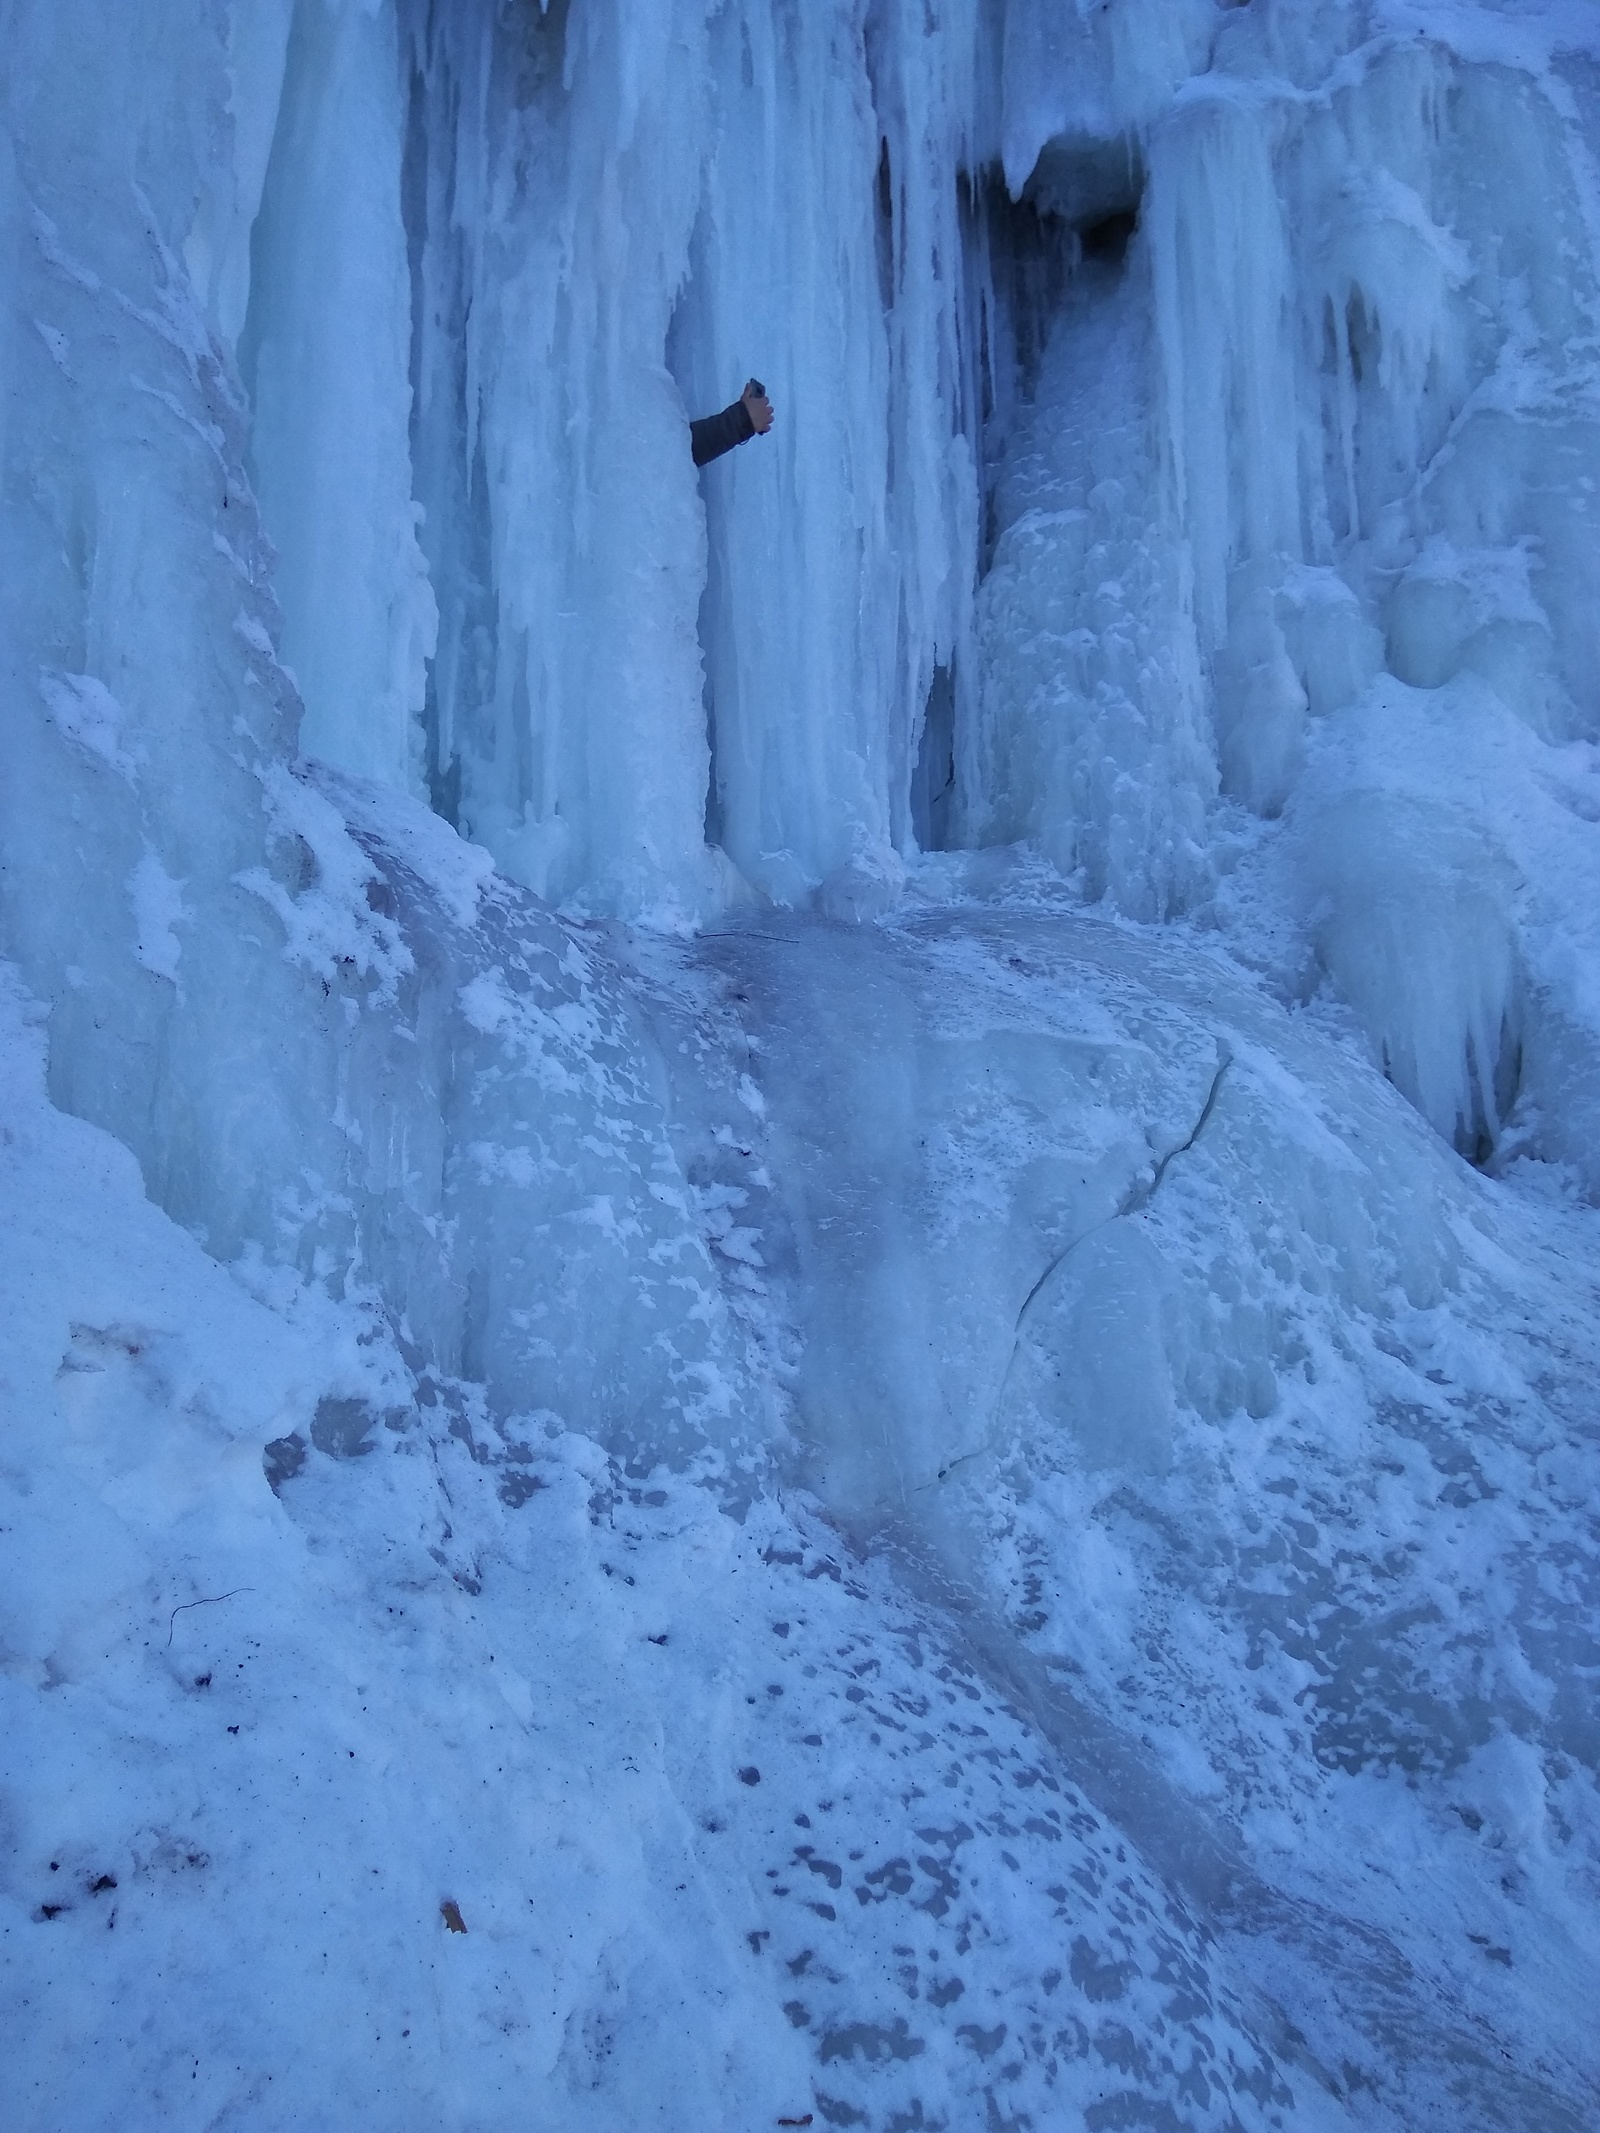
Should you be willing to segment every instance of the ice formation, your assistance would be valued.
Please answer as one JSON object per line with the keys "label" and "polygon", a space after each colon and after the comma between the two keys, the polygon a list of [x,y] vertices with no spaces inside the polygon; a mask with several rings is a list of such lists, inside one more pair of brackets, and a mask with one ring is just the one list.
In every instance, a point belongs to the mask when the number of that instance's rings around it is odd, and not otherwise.
{"label": "ice formation", "polygon": [[[0,618],[11,756],[0,794],[0,1117],[6,1358],[0,1377],[0,1983],[23,2127],[628,2126],[1584,2128],[1597,2090],[1597,1241],[1600,971],[1600,26],[1578,0],[0,0]],[[778,427],[696,477],[686,430],[761,374]]]}

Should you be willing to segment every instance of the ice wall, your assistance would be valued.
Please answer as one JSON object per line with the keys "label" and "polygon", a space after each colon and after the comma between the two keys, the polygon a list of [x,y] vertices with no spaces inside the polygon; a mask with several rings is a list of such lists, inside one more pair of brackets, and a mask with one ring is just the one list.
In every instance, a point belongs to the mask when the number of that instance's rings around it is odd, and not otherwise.
{"label": "ice wall", "polygon": [[[50,116],[68,19],[14,13],[37,88],[12,104],[6,223],[18,301],[8,316],[11,514],[6,644],[19,711],[7,942],[54,1007],[56,1093],[139,1148],[161,1200],[231,1253],[250,1240],[308,1266],[361,1264],[460,1357],[485,1306],[428,1226],[449,1219],[453,1143],[391,1084],[362,1118],[406,1022],[441,1002],[428,1088],[454,1092],[486,1035],[459,1001],[502,951],[452,934],[422,968],[382,857],[288,766],[298,746],[428,798],[524,882],[552,895],[682,921],[756,891],[858,917],[891,903],[916,842],[1032,842],[1078,889],[1144,918],[1194,910],[1302,988],[1319,961],[1360,1016],[1378,1060],[1439,1130],[1474,1155],[1525,1145],[1590,1160],[1586,928],[1595,859],[1582,791],[1592,734],[1593,256],[1583,77],[1549,71],[1534,46],[1483,54],[1349,11],[1114,9],[1081,21],[1010,10],[839,11],[369,8],[320,0],[190,22],[175,0],[151,28],[149,112],[130,128],[118,99],[137,56],[110,37],[80,84],[91,146],[69,165]],[[780,429],[694,480],[682,424],[759,367],[781,403]],[[1539,194],[1486,187],[1484,143],[1511,139]],[[524,908],[515,951],[562,968],[561,942]],[[560,1003],[622,1029],[573,964]],[[630,1201],[651,1199],[656,1127],[643,1128]]]}
{"label": "ice wall", "polygon": [[[1595,237],[1581,73],[1560,74],[1561,41],[1343,9],[1124,5],[1083,16],[1011,6],[874,7],[428,8],[418,0],[289,3],[228,13],[201,96],[209,130],[172,233],[218,345],[235,350],[248,408],[247,469],[278,552],[279,649],[301,688],[309,752],[422,794],[541,895],[671,921],[714,915],[749,892],[859,917],[892,903],[918,845],[1031,842],[1087,896],[1144,918],[1208,910],[1241,845],[1234,807],[1290,826],[1303,926],[1403,1088],[1463,1148],[1492,1147],[1524,1082],[1549,1116],[1582,1106],[1567,1067],[1587,1012],[1536,952],[1541,889],[1496,907],[1488,962],[1440,894],[1426,989],[1389,956],[1421,881],[1449,879],[1426,842],[1386,880],[1393,839],[1346,799],[1325,819],[1322,745],[1375,677],[1458,697],[1463,732],[1504,711],[1554,747],[1589,737],[1593,645],[1590,332]],[[754,369],[778,397],[778,430],[696,479],[682,449],[685,414],[722,403]],[[1471,832],[1509,883],[1519,834],[1479,811]],[[1537,184],[1487,186],[1487,145],[1510,143]]]}
{"label": "ice wall", "polygon": [[[1141,918],[1228,912],[1243,809],[1297,838],[1299,923],[1403,1089],[1463,1149],[1494,1147],[1523,1082],[1568,1109],[1577,1002],[1529,963],[1536,928],[1498,896],[1487,962],[1441,891],[1424,985],[1390,956],[1422,881],[1449,881],[1453,861],[1320,813],[1322,745],[1378,675],[1433,693],[1475,676],[1457,718],[1475,731],[1491,698],[1554,746],[1588,735],[1593,623],[1587,479],[1596,451],[1583,323],[1595,280],[1592,193],[1581,147],[1583,81],[1549,71],[1550,40],[1495,45],[1355,8],[1121,6],[1084,16],[1022,7],[720,8],[350,9],[302,0],[290,45],[240,355],[255,389],[252,445],[315,752],[417,788],[539,894],[669,921],[709,917],[749,893],[860,917],[891,905],[918,846],[1032,843],[1080,890]],[[756,370],[778,399],[777,431],[695,479],[682,450],[685,415],[720,405]],[[1490,142],[1541,177],[1508,199],[1482,179]],[[1484,817],[1470,830],[1508,883],[1510,831]],[[251,120],[234,193],[251,197]],[[271,82],[274,49],[235,74]]]}
{"label": "ice wall", "polygon": [[[1019,404],[995,407],[987,433],[994,552],[978,598],[977,682],[957,702],[955,842],[1028,838],[1083,888],[1140,918],[1191,909],[1260,942],[1272,928],[1256,886],[1296,908],[1314,960],[1355,1008],[1377,1059],[1443,1135],[1480,1157],[1499,1143],[1520,1088],[1542,1145],[1588,1163],[1566,1121],[1589,1112],[1570,1065],[1585,1006],[1550,938],[1593,901],[1595,853],[1553,794],[1594,734],[1595,234],[1591,78],[1560,55],[1582,32],[1576,15],[1520,36],[1480,15],[1299,8],[1259,1],[1223,13],[1144,96],[1133,122],[1116,100],[1140,81],[1127,49],[1110,54],[1100,105],[1078,112],[1051,82],[1052,40],[1031,44],[1037,120],[1007,139],[1007,176],[1034,212],[1030,243],[1061,262],[1065,281]],[[1304,988],[1307,967],[1285,952],[1280,981]]]}
{"label": "ice wall", "polygon": [[[66,1538],[4,1680],[56,1751],[100,1769],[165,1709],[160,1777],[90,1823],[146,1872],[218,1741],[195,1675],[149,1678],[175,1595],[223,1590],[231,1551],[284,1602],[261,1783],[281,1805],[323,1705],[357,1716],[326,1621],[359,1614],[349,1677],[395,1683],[393,1731],[482,1695],[483,1730],[417,1762],[452,1828],[548,1855],[568,1771],[594,1772],[634,1844],[529,2036],[608,2124],[621,2087],[707,2114],[746,2092],[684,2038],[681,1996],[752,1976],[780,2074],[883,2124],[1085,2109],[1269,2121],[1279,2078],[1171,2015],[1174,1902],[1203,1987],[1216,1934],[1277,2003],[1302,2112],[1397,2126],[1577,2125],[1593,2085],[1593,1218],[1520,1149],[1594,1161],[1598,768],[1591,723],[1590,76],[1501,11],[1110,8],[443,7],[7,0],[0,163],[0,608],[10,759],[0,798],[0,945],[47,1018],[51,1095],[137,1151],[146,1189],[267,1307],[239,1314],[88,1135],[40,1112],[31,1040],[8,1032],[24,1342],[5,1462],[32,1550]],[[484,1973],[482,2028],[443,2029],[438,2093],[459,2103],[457,2035],[526,2096],[499,1985],[538,1956],[521,1890],[482,1867],[483,1916],[518,1920]],[[738,1529],[682,1476],[740,1464],[893,1549],[860,1566],[769,1501]],[[682,425],[760,370],[783,427],[695,483]],[[140,2058],[187,2094],[189,2038],[140,2022],[142,1982],[121,1926],[95,1972]],[[374,1912],[345,1888],[346,1961],[386,1948],[428,1990],[434,1899]],[[224,1778],[202,1816],[298,1928],[296,1900]],[[345,1833],[411,1797],[337,1743]],[[635,1922],[679,1918],[691,1858],[711,1861],[696,1968]],[[389,1611],[418,1582],[439,1642],[397,1667]],[[33,1778],[27,1907],[48,1891],[56,1804]],[[1067,1775],[1091,1805],[1067,1879],[1060,1806],[1028,1816]],[[919,1577],[966,1673],[888,1592]],[[967,1968],[901,1966],[933,1923]],[[1156,1862],[1129,1927],[1124,1832]],[[1483,181],[1507,141],[1540,193]],[[48,1205],[53,1165],[110,1181]],[[538,1662],[504,1695],[505,1630]]]}
{"label": "ice wall", "polygon": [[[918,10],[685,5],[613,14],[605,8],[402,10],[411,83],[407,209],[416,291],[416,484],[443,622],[431,709],[434,791],[456,819],[539,892],[621,910],[707,914],[749,885],[786,903],[804,900],[828,877],[848,909],[890,894],[909,835],[910,776],[929,680],[966,631],[978,495],[960,318],[961,240],[952,171],[969,162],[986,62],[977,9],[962,4],[931,24]],[[686,451],[686,417],[724,406],[757,373],[781,409],[774,435],[696,478]]]}
{"label": "ice wall", "polygon": [[[408,542],[412,498],[441,623],[421,732],[433,801],[538,892],[631,912],[707,914],[750,887],[792,904],[818,891],[845,914],[884,907],[919,836],[912,796],[931,699],[934,753],[954,748],[948,712],[979,689],[970,618],[981,536],[983,415],[1017,402],[1016,341],[976,203],[1000,158],[1015,190],[1054,133],[1126,139],[1206,52],[1210,7],[1121,11],[1069,27],[1019,8],[692,6],[612,17],[604,8],[356,7],[305,1],[296,9],[241,348],[263,507],[283,554],[286,651],[307,695],[309,747],[349,767],[404,778],[433,615]],[[783,410],[775,436],[695,481],[682,452],[685,413],[718,406],[759,369]],[[1007,799],[1032,712],[1000,706],[1004,743],[966,764],[965,835],[1021,835]],[[411,267],[409,384],[398,360],[396,271],[402,242]],[[1052,793],[1042,833],[1063,854],[1084,795]],[[1118,833],[1117,881],[1138,870],[1147,840]],[[1165,834],[1183,876],[1192,807]],[[400,111],[390,54],[398,41],[406,108]],[[410,461],[395,427],[410,395]]]}
{"label": "ice wall", "polygon": [[[295,751],[297,707],[272,655],[271,563],[245,475],[243,409],[193,294],[182,255],[208,175],[208,126],[225,126],[224,48],[174,6],[96,28],[94,10],[12,9],[7,34],[28,68],[8,69],[2,184],[8,296],[4,320],[6,494],[3,608],[10,769],[2,790],[6,946],[53,1009],[52,1084],[57,1101],[106,1124],[139,1150],[156,1195],[227,1250],[272,1232],[271,1197],[283,1147],[297,1137],[295,1090],[308,1050],[305,985],[261,932],[262,905],[237,878],[264,861],[269,783]],[[65,154],[57,121],[68,104],[78,113],[76,150]],[[164,92],[128,109],[128,82],[160,79]],[[235,1165],[228,1189],[217,1191],[220,1150],[229,1144]]]}
{"label": "ice wall", "polygon": [[[302,704],[274,645],[282,621],[250,476],[244,400],[183,259],[188,241],[213,303],[238,302],[222,207],[239,198],[218,147],[250,130],[225,26],[176,7],[97,39],[89,7],[13,11],[7,26],[28,67],[9,74],[0,217],[7,260],[3,637],[12,767],[0,796],[4,949],[48,1012],[54,1101],[108,1129],[137,1153],[152,1197],[225,1261],[252,1254],[350,1298],[375,1298],[420,1350],[495,1387],[497,1407],[567,1411],[599,1401],[622,1438],[729,1443],[751,1417],[716,1280],[666,1138],[660,1096],[628,1004],[579,941],[420,804],[377,784],[317,785],[296,761]],[[127,81],[153,85],[129,120]],[[82,120],[69,142],[57,120],[69,106]]]}

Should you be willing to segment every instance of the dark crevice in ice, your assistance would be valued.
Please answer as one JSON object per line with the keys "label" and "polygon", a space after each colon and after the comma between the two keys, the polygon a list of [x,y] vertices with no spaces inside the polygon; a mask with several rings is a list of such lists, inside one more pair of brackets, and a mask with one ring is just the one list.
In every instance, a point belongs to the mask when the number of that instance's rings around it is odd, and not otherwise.
{"label": "dark crevice in ice", "polygon": [[924,852],[948,849],[956,780],[954,749],[955,711],[955,677],[952,665],[936,666],[926,703],[911,791],[912,826],[918,847]]}

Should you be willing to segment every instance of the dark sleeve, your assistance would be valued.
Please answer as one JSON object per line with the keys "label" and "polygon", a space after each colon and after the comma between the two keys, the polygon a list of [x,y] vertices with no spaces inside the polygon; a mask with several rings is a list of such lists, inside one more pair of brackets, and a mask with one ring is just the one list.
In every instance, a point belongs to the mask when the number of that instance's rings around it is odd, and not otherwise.
{"label": "dark sleeve", "polygon": [[693,421],[690,425],[693,458],[699,468],[755,435],[754,423],[742,397],[719,414]]}

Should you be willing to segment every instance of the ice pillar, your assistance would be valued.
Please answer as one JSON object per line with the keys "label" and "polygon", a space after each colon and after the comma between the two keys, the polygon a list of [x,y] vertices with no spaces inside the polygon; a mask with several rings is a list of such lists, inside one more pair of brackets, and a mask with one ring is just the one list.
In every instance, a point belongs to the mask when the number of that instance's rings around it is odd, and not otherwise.
{"label": "ice pillar", "polygon": [[397,29],[391,0],[298,0],[290,34],[282,101],[252,246],[250,303],[238,352],[254,405],[252,452],[262,514],[280,556],[277,586],[285,617],[281,648],[306,701],[303,748],[348,769],[406,788],[419,780],[426,661],[434,651],[437,611],[417,540],[410,457],[410,287],[400,200],[403,113]]}

